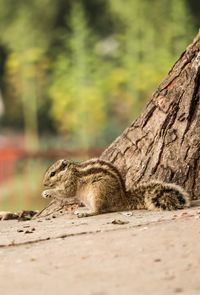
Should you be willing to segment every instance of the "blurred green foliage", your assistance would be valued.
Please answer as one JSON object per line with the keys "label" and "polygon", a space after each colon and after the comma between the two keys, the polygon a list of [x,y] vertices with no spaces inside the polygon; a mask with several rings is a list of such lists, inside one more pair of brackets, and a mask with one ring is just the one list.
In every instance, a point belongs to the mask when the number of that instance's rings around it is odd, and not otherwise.
{"label": "blurred green foliage", "polygon": [[197,23],[191,9],[198,1],[170,0],[95,0],[76,1],[64,0],[44,0],[24,1],[0,0],[0,27],[1,31],[0,40],[0,79],[6,111],[1,121],[2,126],[25,131],[28,148],[37,148],[39,144],[39,134],[48,133],[67,134],[68,144],[83,147],[108,144],[112,140],[137,116],[154,89],[163,78],[189,42],[191,42],[196,32]]}

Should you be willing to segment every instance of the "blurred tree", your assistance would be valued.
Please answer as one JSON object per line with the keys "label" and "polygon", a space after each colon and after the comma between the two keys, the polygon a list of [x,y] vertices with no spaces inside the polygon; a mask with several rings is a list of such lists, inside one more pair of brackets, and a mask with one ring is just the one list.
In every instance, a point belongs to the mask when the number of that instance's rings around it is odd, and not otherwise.
{"label": "blurred tree", "polygon": [[128,97],[130,105],[128,116],[130,118],[136,116],[144,105],[144,101],[150,94],[152,90],[159,82],[164,74],[172,63],[184,49],[193,36],[194,28],[188,8],[184,0],[178,0],[162,1],[154,0],[154,6],[151,1],[143,0],[127,0],[125,6],[123,0],[110,0],[110,5],[111,9],[114,13],[115,21],[118,28],[116,37],[120,45],[119,62],[124,72],[125,81],[117,86],[120,90],[119,100],[122,96],[122,93]]}
{"label": "blurred tree", "polygon": [[[150,1],[128,0],[124,1],[120,0],[75,1],[69,0],[37,0],[29,2],[24,1],[0,0],[0,27],[1,31],[0,42],[7,50],[6,63],[3,74],[7,86],[4,92],[6,111],[4,123],[12,125],[22,127],[21,115],[23,115],[25,128],[30,148],[37,146],[39,126],[46,126],[47,131],[53,120],[55,128],[58,133],[67,132],[71,143],[86,146],[100,144],[106,144],[119,134],[140,111],[152,90],[162,78],[172,63],[185,47],[189,39],[192,39],[194,22],[190,15],[186,0],[156,0]],[[34,142],[29,141],[33,134]]]}
{"label": "blurred tree", "polygon": [[171,0],[169,3],[169,21],[166,26],[165,32],[166,36],[166,41],[165,43],[168,50],[171,55],[171,59],[170,62],[173,62],[175,58],[177,58],[184,49],[187,44],[191,41],[194,35],[194,23],[190,12],[186,0]]}
{"label": "blurred tree", "polygon": [[[41,100],[45,95],[46,71],[48,67],[48,61],[44,54],[48,47],[49,27],[49,23],[53,15],[53,0],[45,0],[42,4],[47,6],[48,12],[45,18],[43,16],[43,22],[37,22],[38,18],[42,17],[43,13],[40,1],[37,0],[31,3],[26,3],[23,1],[19,1],[14,12],[9,1],[1,1],[1,13],[4,17],[8,15],[9,23],[5,18],[5,22],[0,22],[4,29],[2,35],[2,39],[5,45],[6,44],[10,51],[6,64],[6,74],[5,72],[8,87],[11,90],[8,94],[13,101],[15,106],[19,105],[19,100],[21,101],[23,118],[24,118],[24,126],[26,138],[26,147],[29,149],[37,149],[39,144],[38,131],[38,120],[37,116],[38,108],[42,104]],[[12,112],[17,112],[14,108]]]}
{"label": "blurred tree", "polygon": [[71,17],[67,21],[72,33],[65,34],[65,53],[60,53],[55,64],[55,69],[50,93],[53,101],[52,116],[58,121],[59,130],[66,130],[77,139],[79,145],[90,145],[95,143],[99,133],[106,141],[111,139],[123,130],[131,119],[137,115],[143,106],[145,101],[177,55],[185,48],[192,31],[192,25],[189,26],[190,17],[184,1],[163,1],[164,5],[157,0],[154,1],[155,7],[149,1],[127,0],[125,5],[123,0],[109,0],[112,13],[112,17],[115,21],[115,34],[109,35],[103,39],[94,38],[94,31],[90,31],[84,15],[83,6],[76,4],[72,6]]}
{"label": "blurred tree", "polygon": [[52,108],[52,115],[57,122],[58,131],[66,131],[70,134],[74,134],[79,145],[86,146],[93,144],[96,142],[103,127],[105,119],[105,99],[102,95],[100,85],[98,85],[98,70],[100,66],[100,63],[94,49],[94,38],[91,31],[89,30],[83,8],[80,4],[77,3],[73,5],[69,22],[71,31],[69,34],[65,33],[65,53],[61,52],[58,56],[55,62],[52,80],[52,85],[50,88],[50,95],[53,101]]}
{"label": "blurred tree", "polygon": [[148,15],[152,5],[147,1],[143,1],[137,0],[133,1],[129,0],[125,8],[123,0],[110,0],[111,8],[117,15],[116,22],[121,24],[118,31],[117,38],[120,44],[119,63],[125,73],[125,81],[117,87],[122,90],[122,88],[128,102],[128,108],[129,112],[127,114],[128,118],[135,117],[138,113],[140,109],[148,88],[153,86],[151,77],[153,69],[152,66],[154,57],[154,28],[152,22],[149,21]]}

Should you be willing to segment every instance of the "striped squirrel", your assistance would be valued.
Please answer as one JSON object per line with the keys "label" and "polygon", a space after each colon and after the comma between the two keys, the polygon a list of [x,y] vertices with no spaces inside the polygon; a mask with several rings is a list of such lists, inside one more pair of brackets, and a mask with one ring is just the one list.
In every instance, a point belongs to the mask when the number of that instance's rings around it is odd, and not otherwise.
{"label": "striped squirrel", "polygon": [[64,159],[56,161],[55,163],[48,168],[44,176],[43,184],[47,189],[42,192],[42,197],[47,198],[66,199],[66,201],[76,200],[86,206],[87,210],[85,213],[81,208],[76,213],[78,217],[85,217],[99,214],[109,212],[129,210],[139,209],[158,210],[172,210],[186,208],[190,206],[190,198],[186,191],[180,186],[170,183],[166,183],[159,181],[152,181],[139,185],[128,191],[126,190],[125,183],[118,169],[110,163],[96,158],[78,163]]}

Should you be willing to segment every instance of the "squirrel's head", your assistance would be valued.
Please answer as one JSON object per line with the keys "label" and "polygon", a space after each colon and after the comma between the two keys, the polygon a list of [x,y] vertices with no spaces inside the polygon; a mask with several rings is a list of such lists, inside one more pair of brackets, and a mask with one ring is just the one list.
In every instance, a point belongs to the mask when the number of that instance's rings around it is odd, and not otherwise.
{"label": "squirrel's head", "polygon": [[48,188],[52,188],[57,187],[64,182],[65,182],[72,177],[72,176],[75,172],[75,163],[71,161],[64,159],[62,159],[57,161],[48,168],[44,176],[43,183],[44,186]]}

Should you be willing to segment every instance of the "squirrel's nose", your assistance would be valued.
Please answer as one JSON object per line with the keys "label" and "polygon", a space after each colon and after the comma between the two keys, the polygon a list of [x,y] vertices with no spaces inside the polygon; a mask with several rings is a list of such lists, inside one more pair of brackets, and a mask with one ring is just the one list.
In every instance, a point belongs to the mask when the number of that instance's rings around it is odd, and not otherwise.
{"label": "squirrel's nose", "polygon": [[48,185],[48,183],[45,179],[42,184],[43,184],[44,187],[47,187]]}

